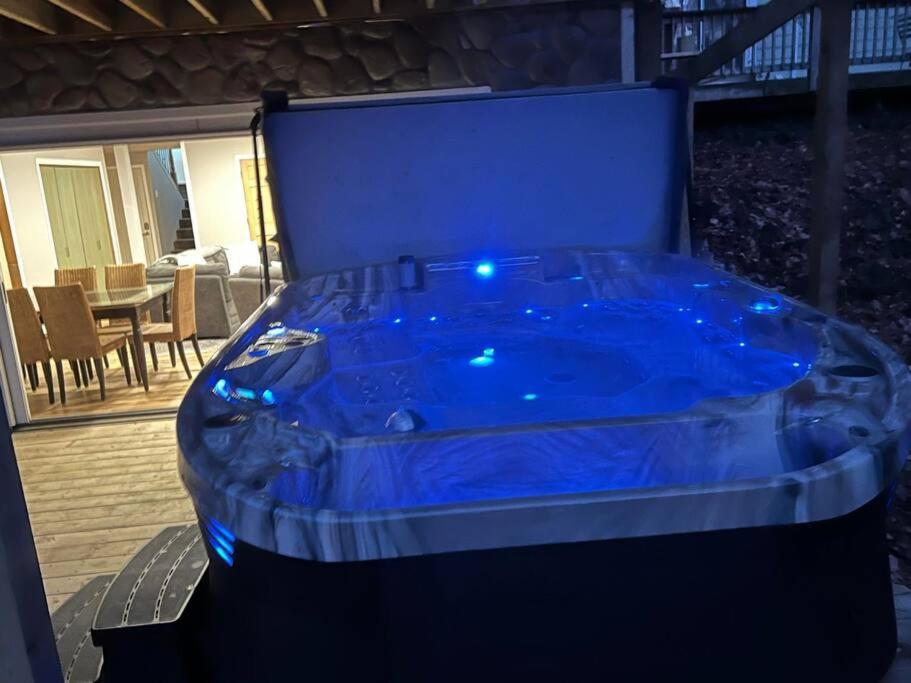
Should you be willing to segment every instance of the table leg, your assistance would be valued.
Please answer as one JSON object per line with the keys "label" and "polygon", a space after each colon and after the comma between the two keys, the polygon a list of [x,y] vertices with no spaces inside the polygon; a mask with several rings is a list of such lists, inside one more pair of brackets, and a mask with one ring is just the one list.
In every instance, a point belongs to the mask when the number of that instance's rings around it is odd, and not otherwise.
{"label": "table leg", "polygon": [[130,317],[133,335],[133,342],[135,349],[138,365],[136,369],[139,375],[146,392],[149,392],[149,382],[146,355],[140,321],[140,313],[136,310],[132,310]]}

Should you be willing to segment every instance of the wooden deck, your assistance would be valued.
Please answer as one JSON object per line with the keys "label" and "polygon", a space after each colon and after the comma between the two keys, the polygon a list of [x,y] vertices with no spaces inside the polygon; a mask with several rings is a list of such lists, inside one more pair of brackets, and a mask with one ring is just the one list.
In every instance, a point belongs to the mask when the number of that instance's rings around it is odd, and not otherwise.
{"label": "wooden deck", "polygon": [[[109,415],[118,413],[177,408],[190,383],[178,359],[175,368],[171,365],[166,346],[158,344],[159,368],[156,372],[153,368],[149,357],[150,391],[145,393],[140,382],[133,376],[132,386],[128,386],[116,353],[109,354],[110,366],[106,371],[107,397],[105,401],[101,400],[97,378],[92,380],[88,388],[76,388],[74,376],[69,367],[65,367],[67,403],[64,407],[59,400],[56,371],[54,375],[56,401],[54,405],[49,404],[43,374],[39,371],[41,384],[35,392],[27,388],[28,405],[33,420],[79,416]],[[204,360],[208,361],[224,340],[202,340],[200,344]],[[187,354],[191,371],[195,377],[200,368],[192,349],[187,343]]]}
{"label": "wooden deck", "polygon": [[172,418],[110,423],[101,425],[65,427],[14,433],[14,442],[49,606],[51,611],[96,575],[118,571],[136,551],[167,525],[196,521],[192,507],[177,474],[174,422]]}

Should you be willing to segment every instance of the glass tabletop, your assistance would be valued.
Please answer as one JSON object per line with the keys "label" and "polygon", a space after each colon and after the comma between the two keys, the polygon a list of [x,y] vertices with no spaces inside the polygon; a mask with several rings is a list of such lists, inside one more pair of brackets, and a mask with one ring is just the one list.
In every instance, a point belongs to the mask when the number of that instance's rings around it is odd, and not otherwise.
{"label": "glass tabletop", "polygon": [[173,282],[150,284],[144,287],[111,289],[102,289],[85,292],[90,306],[93,311],[115,308],[139,307],[157,298],[168,294],[173,288]]}

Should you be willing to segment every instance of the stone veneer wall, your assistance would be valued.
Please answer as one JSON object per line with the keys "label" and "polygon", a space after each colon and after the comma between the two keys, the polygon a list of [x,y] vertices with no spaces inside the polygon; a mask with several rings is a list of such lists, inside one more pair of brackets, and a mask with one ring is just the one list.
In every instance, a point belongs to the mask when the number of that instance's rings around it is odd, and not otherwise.
{"label": "stone veneer wall", "polygon": [[496,90],[522,89],[542,85],[571,85],[611,82],[620,79],[619,9],[596,4],[574,3],[467,12],[419,18],[409,22],[356,23],[282,31],[278,30],[195,36],[157,37],[0,49],[0,116],[13,116],[255,101],[263,88],[286,89],[292,98],[487,85]]}

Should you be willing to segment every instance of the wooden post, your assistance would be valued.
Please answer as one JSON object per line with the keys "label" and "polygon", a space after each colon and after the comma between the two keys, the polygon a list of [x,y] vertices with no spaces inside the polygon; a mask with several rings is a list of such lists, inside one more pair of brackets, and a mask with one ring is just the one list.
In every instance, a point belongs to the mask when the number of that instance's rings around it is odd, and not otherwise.
{"label": "wooden post", "polygon": [[816,99],[813,179],[811,197],[811,227],[809,245],[809,290],[811,302],[825,312],[834,313],[837,307],[840,264],[839,254],[844,195],[844,164],[847,121],[847,104],[849,53],[852,7],[852,0],[820,0],[820,57]]}
{"label": "wooden post", "polygon": [[634,62],[636,79],[640,81],[651,81],[661,76],[661,54],[662,6],[660,2],[640,3],[635,3],[635,24],[634,28],[635,44]]}
{"label": "wooden post", "polygon": [[630,83],[636,81],[635,50],[635,11],[634,4],[628,0],[621,4],[620,11],[621,57],[621,82]]}
{"label": "wooden post", "polygon": [[821,12],[819,7],[814,7],[810,17],[810,32],[808,58],[808,89],[813,92],[817,89],[819,74],[820,42]]}

